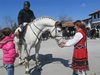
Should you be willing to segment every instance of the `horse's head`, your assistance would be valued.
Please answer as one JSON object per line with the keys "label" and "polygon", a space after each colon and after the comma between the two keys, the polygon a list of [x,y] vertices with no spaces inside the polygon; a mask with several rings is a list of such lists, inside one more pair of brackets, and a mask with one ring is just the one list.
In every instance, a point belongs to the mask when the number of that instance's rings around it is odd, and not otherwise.
{"label": "horse's head", "polygon": [[62,29],[60,27],[56,27],[50,32],[51,38],[53,38],[57,41],[58,45],[61,41],[62,42],[63,37],[62,39],[63,35],[62,37]]}
{"label": "horse's head", "polygon": [[50,33],[51,37],[55,39],[59,45],[60,41],[61,43],[63,39],[62,31],[63,33],[63,28],[67,26],[68,27],[73,27],[74,26],[73,22],[69,21],[65,22],[61,22],[57,21],[55,24],[55,26],[51,28]]}
{"label": "horse's head", "polygon": [[58,44],[61,40],[62,38],[62,29],[60,23],[56,22],[54,26],[48,27],[45,28],[42,34],[42,36],[44,39],[48,39],[50,37],[56,40]]}

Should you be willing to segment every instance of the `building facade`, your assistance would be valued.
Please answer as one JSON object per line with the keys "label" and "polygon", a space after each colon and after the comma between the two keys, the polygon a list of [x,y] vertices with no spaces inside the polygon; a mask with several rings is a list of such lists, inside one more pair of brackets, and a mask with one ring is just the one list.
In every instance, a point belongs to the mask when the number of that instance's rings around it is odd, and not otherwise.
{"label": "building facade", "polygon": [[88,27],[99,29],[100,29],[100,10],[99,10],[95,12],[94,12],[88,15],[91,17],[83,20],[83,21],[87,26]]}

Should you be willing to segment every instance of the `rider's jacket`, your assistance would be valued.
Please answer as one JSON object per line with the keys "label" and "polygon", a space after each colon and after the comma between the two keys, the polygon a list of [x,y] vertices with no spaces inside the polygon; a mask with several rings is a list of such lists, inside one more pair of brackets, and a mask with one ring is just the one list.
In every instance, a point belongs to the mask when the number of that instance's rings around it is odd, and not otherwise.
{"label": "rider's jacket", "polygon": [[35,17],[33,11],[29,9],[29,10],[22,9],[19,11],[18,18],[18,23],[19,25],[24,23],[25,22],[29,23],[30,22],[35,19]]}

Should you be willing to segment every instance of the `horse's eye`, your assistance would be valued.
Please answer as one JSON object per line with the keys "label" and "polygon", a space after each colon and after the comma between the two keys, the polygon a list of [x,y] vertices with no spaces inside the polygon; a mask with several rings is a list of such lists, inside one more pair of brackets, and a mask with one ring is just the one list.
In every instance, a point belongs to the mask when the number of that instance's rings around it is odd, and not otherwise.
{"label": "horse's eye", "polygon": [[58,30],[58,32],[61,32],[61,30]]}

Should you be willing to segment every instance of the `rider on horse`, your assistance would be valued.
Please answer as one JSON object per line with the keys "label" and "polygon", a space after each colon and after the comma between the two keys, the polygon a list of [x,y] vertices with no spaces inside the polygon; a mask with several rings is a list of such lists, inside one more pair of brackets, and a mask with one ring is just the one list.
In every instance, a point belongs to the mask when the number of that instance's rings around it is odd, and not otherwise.
{"label": "rider on horse", "polygon": [[[20,28],[21,26],[22,32],[19,34],[19,39],[21,39],[22,36],[22,33],[23,31],[25,31],[26,27],[28,23],[35,19],[36,17],[34,15],[33,11],[30,9],[30,2],[29,1],[26,1],[24,2],[24,8],[20,10],[18,15],[18,23]],[[21,40],[20,40],[21,41]],[[21,43],[21,42],[20,43]]]}

